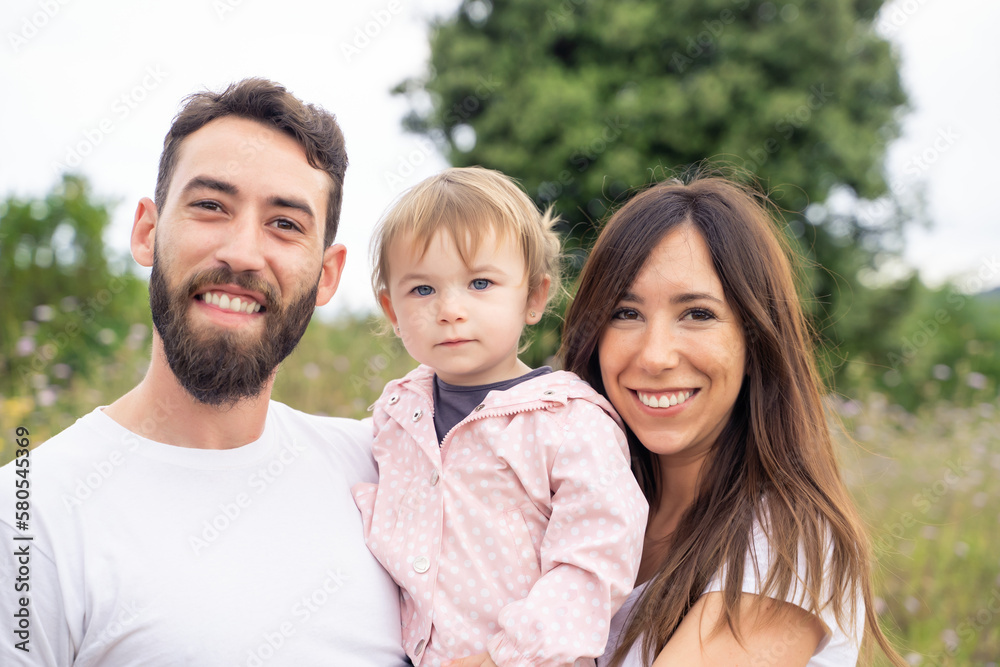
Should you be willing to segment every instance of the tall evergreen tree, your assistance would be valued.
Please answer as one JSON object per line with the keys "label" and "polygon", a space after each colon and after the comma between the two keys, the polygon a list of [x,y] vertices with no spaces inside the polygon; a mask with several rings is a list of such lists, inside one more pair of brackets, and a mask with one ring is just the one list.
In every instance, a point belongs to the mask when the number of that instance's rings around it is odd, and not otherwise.
{"label": "tall evergreen tree", "polygon": [[[887,143],[898,135],[898,114],[905,103],[895,53],[873,27],[882,0],[794,0],[785,4],[745,0],[465,0],[455,14],[432,25],[430,68],[426,77],[402,82],[396,91],[410,96],[412,108],[405,125],[436,140],[452,165],[485,165],[516,177],[541,206],[553,205],[565,221],[568,247],[577,270],[602,218],[643,185],[673,175],[675,168],[708,159],[751,172],[785,212],[790,235],[825,269],[811,272],[817,325],[845,355],[854,342],[841,344],[836,323],[849,306],[852,320],[866,316],[843,301],[862,288],[855,279],[859,268],[873,265],[892,244],[886,233],[899,230],[898,210],[873,216],[854,204],[836,213],[824,205],[832,191],[853,204],[889,195],[883,164]],[[899,300],[906,289],[865,300],[864,306]],[[551,352],[554,336],[547,336],[537,355]]]}

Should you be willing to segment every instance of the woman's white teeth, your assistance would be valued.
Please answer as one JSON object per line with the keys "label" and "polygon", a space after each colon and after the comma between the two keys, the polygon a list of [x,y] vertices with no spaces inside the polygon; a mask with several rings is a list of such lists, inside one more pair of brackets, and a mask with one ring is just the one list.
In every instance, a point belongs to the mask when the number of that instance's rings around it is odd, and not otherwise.
{"label": "woman's white teeth", "polygon": [[693,391],[686,391],[668,394],[664,394],[659,396],[639,392],[638,395],[642,403],[648,407],[663,408],[674,406],[684,402],[693,395]]}
{"label": "woman's white teeth", "polygon": [[221,308],[230,310],[234,312],[255,313],[261,309],[261,305],[252,299],[237,297],[230,298],[227,294],[221,294],[208,292],[203,295],[203,300]]}

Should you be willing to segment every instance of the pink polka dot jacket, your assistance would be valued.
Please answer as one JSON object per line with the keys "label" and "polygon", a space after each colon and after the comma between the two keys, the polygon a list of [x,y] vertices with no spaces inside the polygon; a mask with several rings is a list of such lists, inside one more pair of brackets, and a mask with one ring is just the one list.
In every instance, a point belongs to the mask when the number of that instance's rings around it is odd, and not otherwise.
{"label": "pink polka dot jacket", "polygon": [[374,407],[374,454],[379,466],[379,484],[357,484],[352,491],[362,514],[368,547],[400,586],[404,648],[415,665],[434,667],[450,659],[488,652],[498,667],[588,665],[605,650],[611,616],[624,602],[636,579],[648,506],[630,470],[626,441],[613,406],[575,375],[561,370],[528,380],[502,392],[494,391],[438,443],[433,423],[432,370],[422,365],[401,379],[390,382]]}

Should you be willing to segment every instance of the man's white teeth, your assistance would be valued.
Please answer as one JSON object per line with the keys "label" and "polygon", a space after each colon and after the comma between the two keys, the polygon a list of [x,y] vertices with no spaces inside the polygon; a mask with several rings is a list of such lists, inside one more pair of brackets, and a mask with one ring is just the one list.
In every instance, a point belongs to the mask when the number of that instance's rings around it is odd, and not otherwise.
{"label": "man's white teeth", "polygon": [[664,408],[674,406],[684,402],[693,395],[694,391],[684,391],[675,393],[659,395],[659,397],[650,394],[638,393],[639,398],[644,405],[655,408]]}
{"label": "man's white teeth", "polygon": [[254,300],[244,297],[234,297],[230,298],[227,294],[221,294],[212,292],[208,292],[203,295],[203,300],[224,309],[230,310],[234,312],[255,313],[261,309],[261,305]]}

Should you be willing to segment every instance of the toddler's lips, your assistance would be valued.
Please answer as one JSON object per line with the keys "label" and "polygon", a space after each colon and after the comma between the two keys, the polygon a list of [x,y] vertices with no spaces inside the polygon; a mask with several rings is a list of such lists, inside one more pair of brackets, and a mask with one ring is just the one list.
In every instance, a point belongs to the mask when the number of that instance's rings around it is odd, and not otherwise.
{"label": "toddler's lips", "polygon": [[446,347],[456,347],[472,341],[469,339],[453,339],[440,342],[438,345]]}

